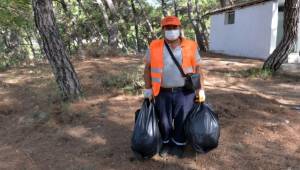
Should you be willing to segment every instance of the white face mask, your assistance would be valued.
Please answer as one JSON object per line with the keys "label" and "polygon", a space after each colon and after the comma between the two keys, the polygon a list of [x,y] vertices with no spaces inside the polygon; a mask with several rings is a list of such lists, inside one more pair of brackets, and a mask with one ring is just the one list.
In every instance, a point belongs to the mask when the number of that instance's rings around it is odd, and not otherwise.
{"label": "white face mask", "polygon": [[180,33],[179,29],[174,29],[176,30],[165,30],[165,37],[167,40],[171,40],[172,41],[178,39],[179,35],[180,35]]}

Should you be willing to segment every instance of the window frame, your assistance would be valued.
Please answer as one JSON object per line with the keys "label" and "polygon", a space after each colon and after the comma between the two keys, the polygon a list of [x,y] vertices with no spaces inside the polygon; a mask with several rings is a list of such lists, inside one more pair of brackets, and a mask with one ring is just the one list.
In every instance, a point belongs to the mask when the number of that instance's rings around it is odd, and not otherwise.
{"label": "window frame", "polygon": [[225,13],[225,25],[231,25],[235,24],[235,11],[229,11]]}

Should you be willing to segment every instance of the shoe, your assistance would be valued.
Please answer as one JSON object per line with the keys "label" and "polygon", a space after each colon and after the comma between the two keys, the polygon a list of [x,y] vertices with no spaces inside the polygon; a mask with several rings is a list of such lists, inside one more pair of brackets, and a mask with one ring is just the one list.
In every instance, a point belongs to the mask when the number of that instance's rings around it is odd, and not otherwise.
{"label": "shoe", "polygon": [[169,144],[163,144],[162,148],[160,149],[159,154],[161,157],[164,157],[168,156],[169,153],[171,148]]}
{"label": "shoe", "polygon": [[178,158],[182,158],[184,153],[184,146],[180,146],[176,145],[172,147],[170,154],[176,156]]}

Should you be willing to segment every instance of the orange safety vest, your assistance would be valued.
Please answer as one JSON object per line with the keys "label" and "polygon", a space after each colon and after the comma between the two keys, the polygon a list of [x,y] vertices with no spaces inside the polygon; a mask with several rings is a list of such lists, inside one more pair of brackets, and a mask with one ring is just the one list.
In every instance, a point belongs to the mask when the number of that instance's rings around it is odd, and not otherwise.
{"label": "orange safety vest", "polygon": [[[156,96],[158,95],[160,90],[162,79],[162,74],[164,65],[163,62],[163,53],[164,41],[163,39],[159,39],[157,40],[153,40],[150,44],[150,56],[151,76],[151,81],[152,85],[153,95]],[[195,73],[196,60],[196,56],[195,56],[197,48],[197,43],[191,40],[189,40],[182,38],[181,44],[182,52],[182,67],[185,73]]]}

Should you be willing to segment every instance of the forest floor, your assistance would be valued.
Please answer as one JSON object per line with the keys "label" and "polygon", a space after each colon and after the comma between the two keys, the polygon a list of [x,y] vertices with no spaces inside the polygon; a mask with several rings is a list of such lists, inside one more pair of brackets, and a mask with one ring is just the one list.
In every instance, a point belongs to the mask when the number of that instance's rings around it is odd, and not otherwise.
{"label": "forest floor", "polygon": [[135,159],[130,148],[130,142],[134,121],[134,113],[142,103],[142,95],[126,93],[116,88],[103,88],[103,82],[108,81],[111,76],[123,75],[127,72],[142,70],[143,60],[141,56],[132,56],[88,58],[74,61],[74,65],[79,76],[84,90],[85,99],[74,103],[61,103],[49,65],[40,65],[15,68],[0,73],[0,169],[15,170],[46,170],[50,169],[61,170],[126,169],[166,169],[170,170],[181,169],[273,169],[300,169],[300,109],[300,75],[294,74],[279,73],[272,77],[266,78],[258,78],[247,73],[244,69],[261,67],[262,61],[221,56],[216,54],[205,54],[203,59],[207,72],[206,87],[207,101],[219,116],[221,128],[221,136],[218,148],[206,154],[195,154],[189,146],[184,158],[180,160],[174,157],[161,158],[156,156],[146,161],[139,161]]}

